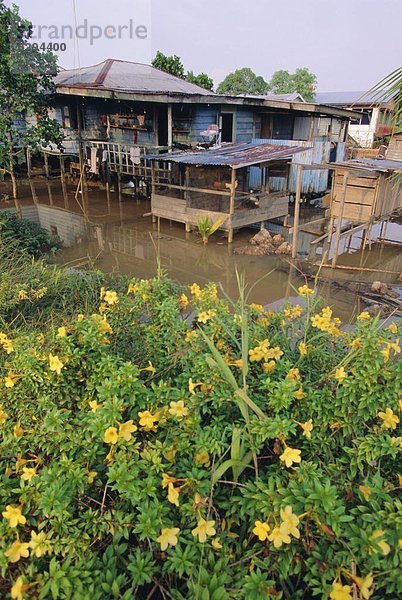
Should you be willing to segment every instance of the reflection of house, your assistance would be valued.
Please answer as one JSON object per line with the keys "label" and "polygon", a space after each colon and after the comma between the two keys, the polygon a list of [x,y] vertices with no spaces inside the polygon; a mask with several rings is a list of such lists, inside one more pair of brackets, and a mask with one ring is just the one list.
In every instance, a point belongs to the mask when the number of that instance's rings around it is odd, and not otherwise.
{"label": "reflection of house", "polygon": [[138,156],[136,148],[141,148],[141,161],[145,149],[158,147],[170,149],[184,144],[190,146],[220,142],[249,142],[253,139],[293,140],[314,142],[333,141],[341,146],[346,138],[349,121],[353,113],[345,109],[304,102],[299,95],[248,97],[219,96],[200,87],[147,65],[118,60],[109,59],[98,65],[60,72],[56,79],[56,94],[54,102],[54,116],[64,127],[66,149],[78,152],[78,143],[81,139],[90,151],[92,141],[102,142],[109,152],[122,153],[121,160],[114,161],[114,168],[122,173],[137,174],[133,167]]}
{"label": "reflection of house", "polygon": [[391,133],[390,123],[393,106],[391,98],[386,101],[379,101],[378,98],[367,92],[331,92],[327,93],[317,93],[316,98],[318,102],[323,103],[341,108],[349,108],[362,114],[351,122],[349,128],[349,135],[362,147],[372,147],[376,138],[385,136]]}

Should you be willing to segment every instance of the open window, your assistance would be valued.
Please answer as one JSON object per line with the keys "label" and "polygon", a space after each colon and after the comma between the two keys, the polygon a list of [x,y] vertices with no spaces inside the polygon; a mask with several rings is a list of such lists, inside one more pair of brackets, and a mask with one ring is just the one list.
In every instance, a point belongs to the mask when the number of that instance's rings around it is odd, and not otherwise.
{"label": "open window", "polygon": [[234,113],[225,113],[227,112],[221,114],[221,142],[234,142]]}

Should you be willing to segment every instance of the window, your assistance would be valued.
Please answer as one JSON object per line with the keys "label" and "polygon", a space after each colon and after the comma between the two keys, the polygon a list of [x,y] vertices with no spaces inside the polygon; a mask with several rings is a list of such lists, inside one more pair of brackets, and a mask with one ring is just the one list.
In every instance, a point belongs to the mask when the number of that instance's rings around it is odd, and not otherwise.
{"label": "window", "polygon": [[[372,115],[372,110],[370,109],[361,109],[357,111],[362,113],[362,115],[359,119],[355,119],[351,120],[351,124],[354,125],[369,125],[371,121]],[[352,109],[356,111],[357,110],[352,107]]]}
{"label": "window", "polygon": [[221,118],[221,142],[233,142],[234,117],[234,113],[222,113]]}
{"label": "window", "polygon": [[62,120],[62,124],[63,128],[68,129],[76,129],[77,127],[76,116],[74,111],[71,106],[62,106],[61,112]]}

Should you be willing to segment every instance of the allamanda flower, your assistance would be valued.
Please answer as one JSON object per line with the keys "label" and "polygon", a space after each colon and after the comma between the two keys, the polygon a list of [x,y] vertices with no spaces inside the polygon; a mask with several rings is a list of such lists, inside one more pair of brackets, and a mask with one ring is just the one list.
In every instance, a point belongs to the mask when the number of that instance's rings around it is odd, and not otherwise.
{"label": "allamanda flower", "polygon": [[23,474],[21,475],[21,479],[27,481],[31,481],[31,480],[37,473],[37,472],[35,467],[29,468],[31,467],[23,467]]}
{"label": "allamanda flower", "polygon": [[37,533],[35,531],[31,531],[31,539],[29,543],[29,547],[31,548],[34,555],[39,558],[45,554],[50,552],[51,548],[51,544],[44,531]]}
{"label": "allamanda flower", "polygon": [[6,510],[2,512],[2,516],[9,521],[9,526],[13,528],[18,526],[19,524],[24,525],[26,522],[26,518],[22,514],[21,507],[17,506],[7,505]]}
{"label": "allamanda flower", "polygon": [[286,467],[290,467],[295,463],[300,463],[301,461],[301,450],[288,447],[287,446],[283,453],[279,457],[281,461],[285,463]]}
{"label": "allamanda flower", "polygon": [[174,487],[173,483],[169,482],[168,485],[168,493],[167,497],[169,502],[177,506],[179,506],[179,489]]}
{"label": "allamanda flower", "polygon": [[14,563],[18,562],[22,558],[27,558],[29,555],[29,543],[21,542],[17,539],[11,546],[4,554],[8,558],[9,562]]}
{"label": "allamanda flower", "polygon": [[162,551],[165,551],[169,545],[174,546],[178,543],[178,538],[177,536],[180,531],[180,528],[163,528],[160,535],[157,539],[157,541],[160,545]]}
{"label": "allamanda flower", "polygon": [[390,429],[394,429],[396,428],[398,423],[399,423],[399,419],[397,415],[394,414],[393,410],[388,407],[387,407],[385,411],[386,412],[381,411],[378,413],[378,417],[383,420],[382,427],[385,428]]}
{"label": "allamanda flower", "polygon": [[307,439],[311,439],[311,433],[313,429],[313,421],[314,420],[310,419],[304,423],[298,423],[298,425],[302,428],[303,432],[303,434]]}
{"label": "allamanda flower", "polygon": [[345,367],[340,367],[335,370],[334,377],[339,383],[343,383],[343,381],[347,378],[347,374],[344,368]]}
{"label": "allamanda flower", "polygon": [[11,593],[11,598],[14,600],[23,600],[25,592],[29,589],[29,585],[24,583],[24,580],[22,576],[19,576],[14,584],[12,585],[10,595]]}
{"label": "allamanda flower", "polygon": [[191,532],[194,537],[198,537],[199,543],[205,543],[206,539],[210,536],[214,536],[216,533],[215,527],[214,529],[215,521],[213,520],[207,521],[203,518],[200,518],[198,522],[196,527]]}
{"label": "allamanda flower", "polygon": [[283,532],[285,531],[297,539],[301,538],[300,537],[300,533],[297,527],[299,524],[299,518],[293,512],[292,506],[288,505],[284,507],[286,508],[280,510],[280,514],[282,521],[281,527]]}
{"label": "allamanda flower", "polygon": [[50,371],[56,372],[59,376],[61,373],[61,371],[64,365],[62,361],[60,360],[58,356],[50,354],[49,355],[49,365]]}
{"label": "allamanda flower", "polygon": [[180,419],[185,417],[188,416],[188,409],[185,405],[183,400],[180,400],[176,402],[174,401],[170,402],[169,414],[176,417]]}
{"label": "allamanda flower", "polygon": [[357,576],[353,577],[354,581],[359,586],[360,594],[362,599],[367,600],[371,597],[374,592],[372,588],[373,582],[373,577],[371,571],[363,578]]}
{"label": "allamanda flower", "polygon": [[332,590],[330,594],[330,600],[353,600],[351,593],[351,586],[347,585],[343,585],[342,583],[334,581],[332,585]]}
{"label": "allamanda flower", "polygon": [[107,428],[104,434],[104,441],[105,443],[113,445],[117,443],[119,435],[118,434],[117,428],[113,426],[112,426],[108,428]]}
{"label": "allamanda flower", "polygon": [[144,428],[145,431],[150,431],[156,429],[155,424],[158,420],[158,417],[154,415],[148,410],[144,411],[141,411],[138,413],[139,421],[140,426]]}
{"label": "allamanda flower", "polygon": [[268,537],[269,541],[273,542],[274,548],[280,548],[284,543],[287,544],[291,543],[291,539],[286,529],[282,526],[276,526]]}
{"label": "allamanda flower", "polygon": [[314,290],[305,285],[298,287],[298,294],[301,296],[309,296],[314,295]]}
{"label": "allamanda flower", "polygon": [[126,441],[129,441],[132,437],[132,433],[136,432],[137,430],[137,426],[133,424],[133,419],[119,425],[119,429],[118,436]]}
{"label": "allamanda flower", "polygon": [[118,296],[116,292],[111,290],[108,290],[104,292],[103,298],[104,302],[105,302],[110,306],[116,305],[119,301],[119,300]]}
{"label": "allamanda flower", "polygon": [[269,530],[270,532],[270,527],[267,522],[262,522],[256,519],[255,524],[255,525],[252,531],[257,536],[260,541],[264,541],[268,538]]}

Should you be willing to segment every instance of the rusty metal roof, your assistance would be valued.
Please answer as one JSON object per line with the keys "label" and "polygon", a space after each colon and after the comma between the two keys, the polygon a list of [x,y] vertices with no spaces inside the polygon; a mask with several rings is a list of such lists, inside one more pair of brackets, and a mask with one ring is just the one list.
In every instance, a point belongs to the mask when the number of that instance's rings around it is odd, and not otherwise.
{"label": "rusty metal roof", "polygon": [[306,147],[294,146],[285,146],[266,144],[241,143],[239,144],[227,144],[219,148],[200,151],[189,151],[173,153],[168,153],[146,156],[151,160],[163,160],[178,163],[192,165],[227,166],[237,169],[262,163],[280,160],[285,161],[290,158],[296,153],[306,150]]}

